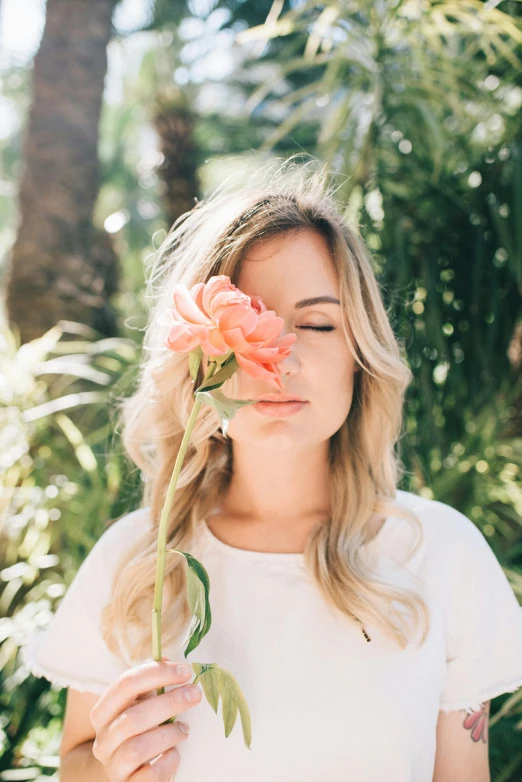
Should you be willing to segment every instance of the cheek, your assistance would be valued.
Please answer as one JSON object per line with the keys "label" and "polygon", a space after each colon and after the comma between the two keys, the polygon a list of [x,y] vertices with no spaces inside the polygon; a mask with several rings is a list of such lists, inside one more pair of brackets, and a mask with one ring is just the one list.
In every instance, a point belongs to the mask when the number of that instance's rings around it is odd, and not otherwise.
{"label": "cheek", "polygon": [[352,386],[354,370],[356,365],[353,357],[344,339],[331,339],[319,345],[309,346],[302,351],[303,364],[316,374],[328,378],[329,382],[336,385],[339,392]]}
{"label": "cheek", "polygon": [[322,395],[327,413],[330,409],[332,418],[343,418],[348,415],[352,402],[356,374],[355,369],[357,365],[345,344],[338,345],[333,353],[326,352],[318,366],[318,373],[317,377],[322,389]]}

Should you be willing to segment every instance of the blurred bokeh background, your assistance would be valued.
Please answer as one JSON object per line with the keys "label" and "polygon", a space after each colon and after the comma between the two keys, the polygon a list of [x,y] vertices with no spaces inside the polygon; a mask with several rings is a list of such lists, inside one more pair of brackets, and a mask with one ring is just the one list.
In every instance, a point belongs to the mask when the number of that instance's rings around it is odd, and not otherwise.
{"label": "blurred bokeh background", "polygon": [[[337,0],[327,3],[269,0],[0,0],[0,540],[0,780],[57,779],[59,741],[66,692],[25,671],[18,651],[34,628],[46,626],[78,567],[110,520],[136,507],[141,475],[124,458],[115,428],[114,403],[134,387],[147,306],[144,279],[147,261],[174,221],[233,172],[240,180],[266,161],[300,153],[315,155],[339,175],[338,197],[368,243],[390,315],[415,378],[406,399],[403,434],[397,446],[407,469],[401,488],[446,502],[472,518],[488,539],[518,597],[522,600],[522,3],[515,1]],[[494,699],[490,724],[492,782],[513,782],[522,778],[522,692]]]}

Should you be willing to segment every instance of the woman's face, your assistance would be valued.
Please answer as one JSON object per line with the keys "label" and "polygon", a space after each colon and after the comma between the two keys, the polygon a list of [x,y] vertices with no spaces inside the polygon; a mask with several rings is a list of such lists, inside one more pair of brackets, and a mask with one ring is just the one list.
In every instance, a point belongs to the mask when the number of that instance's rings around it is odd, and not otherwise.
{"label": "woman's face", "polygon": [[[246,294],[260,296],[266,306],[284,320],[283,334],[293,331],[297,336],[290,355],[278,363],[281,377],[287,375],[281,392],[273,382],[253,378],[240,369],[236,373],[237,391],[234,396],[240,399],[253,399],[265,394],[286,394],[298,397],[306,402],[297,411],[290,414],[269,408],[275,415],[266,415],[251,405],[241,408],[230,422],[227,432],[229,439],[256,447],[274,449],[307,448],[327,440],[343,425],[352,404],[354,372],[360,370],[349,349],[342,326],[339,298],[339,281],[324,238],[317,232],[307,229],[261,240],[254,245],[243,262],[236,286]],[[334,302],[305,302],[318,297],[330,297]],[[226,395],[231,396],[226,383],[222,390]]]}

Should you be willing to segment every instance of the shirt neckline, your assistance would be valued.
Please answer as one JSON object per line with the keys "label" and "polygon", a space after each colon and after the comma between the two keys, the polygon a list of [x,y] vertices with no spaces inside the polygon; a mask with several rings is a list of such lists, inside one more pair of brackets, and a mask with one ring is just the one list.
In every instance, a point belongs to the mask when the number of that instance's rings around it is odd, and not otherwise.
{"label": "shirt neckline", "polygon": [[[232,546],[219,539],[210,529],[205,518],[201,518],[199,524],[203,540],[215,550],[238,560],[270,564],[275,564],[305,569],[304,553],[272,552],[255,551]],[[391,516],[385,518],[384,522],[379,531],[371,540],[359,547],[365,554],[373,549],[388,533],[392,523],[397,517]]]}

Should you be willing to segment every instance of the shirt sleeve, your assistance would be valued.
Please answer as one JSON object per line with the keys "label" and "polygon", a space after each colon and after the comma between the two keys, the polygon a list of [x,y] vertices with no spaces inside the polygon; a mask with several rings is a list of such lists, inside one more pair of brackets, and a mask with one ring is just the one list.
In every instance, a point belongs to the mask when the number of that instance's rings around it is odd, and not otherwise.
{"label": "shirt sleeve", "polygon": [[522,685],[522,609],[500,564],[484,535],[474,523],[458,511],[451,509],[455,524],[451,541],[451,560],[447,573],[445,600],[447,668],[440,701],[440,709],[447,712],[455,710],[479,710],[483,703],[503,693],[513,692]]}
{"label": "shirt sleeve", "polygon": [[148,508],[140,508],[118,519],[100,537],[82,563],[47,627],[33,632],[21,650],[22,662],[33,675],[46,678],[59,687],[71,687],[81,692],[89,691],[101,695],[112,681],[132,666],[121,657],[115,656],[108,648],[103,638],[101,627],[101,611],[110,600],[116,570],[124,555],[144,532],[149,522]]}

